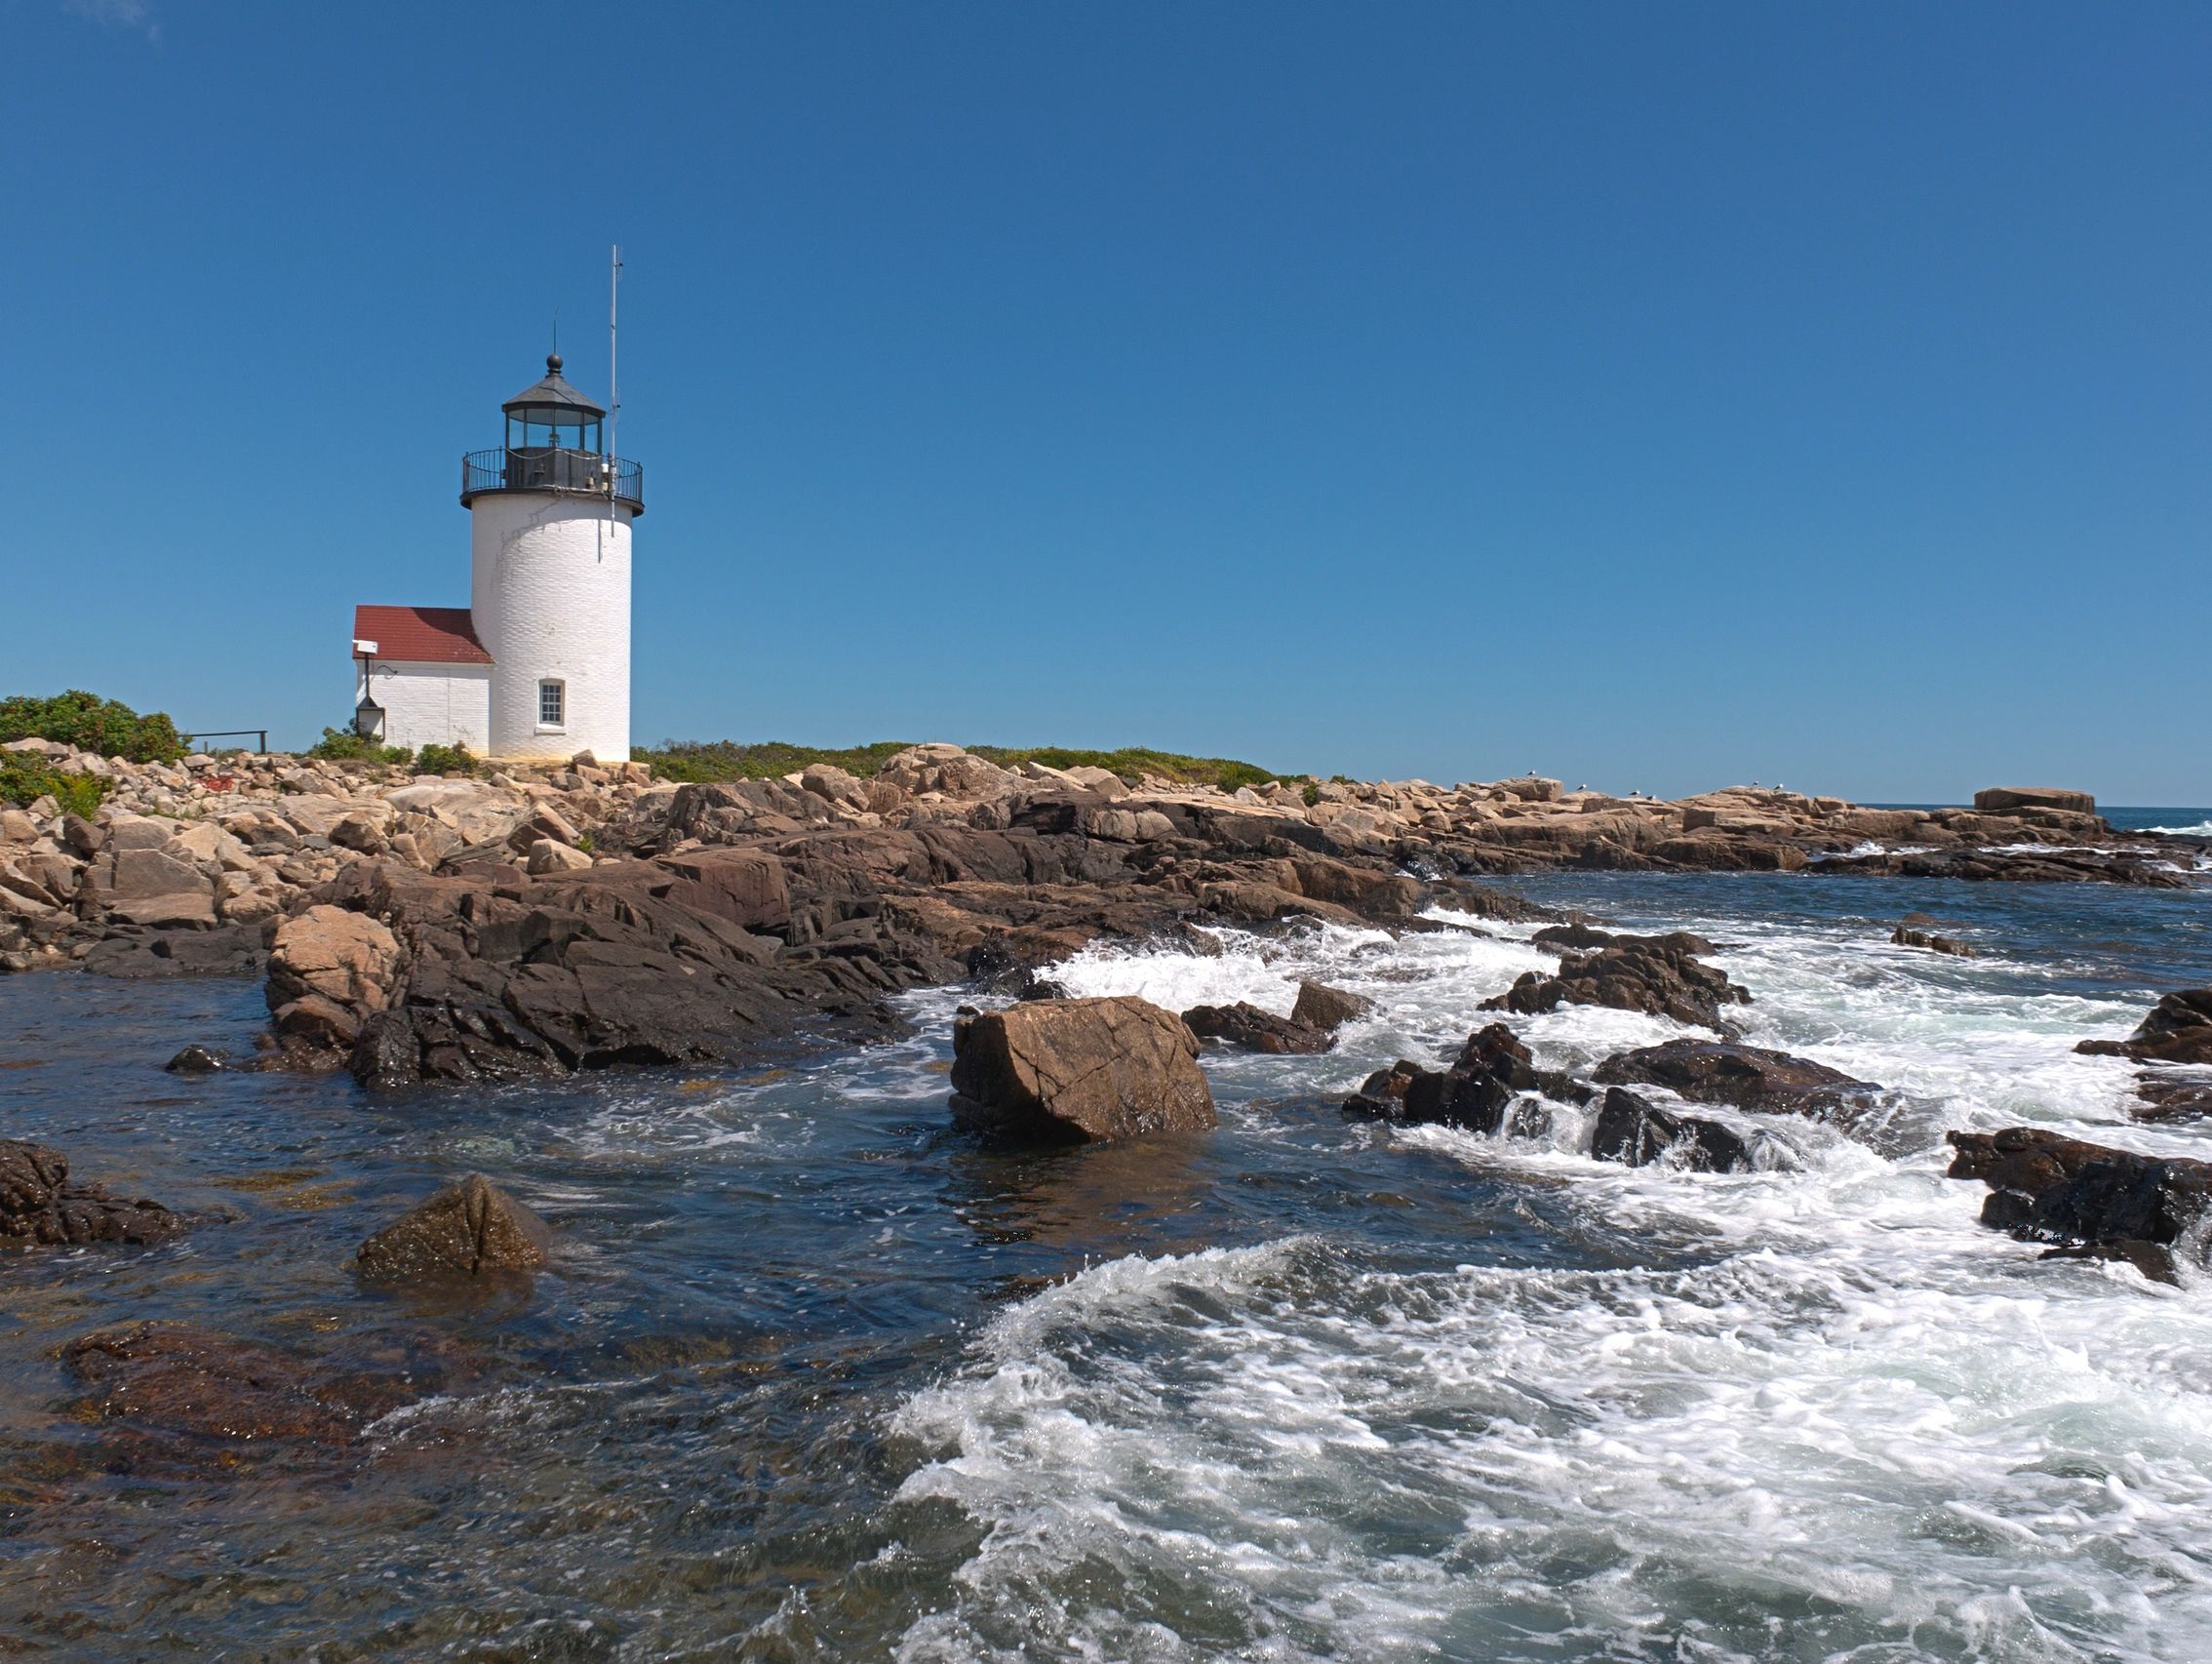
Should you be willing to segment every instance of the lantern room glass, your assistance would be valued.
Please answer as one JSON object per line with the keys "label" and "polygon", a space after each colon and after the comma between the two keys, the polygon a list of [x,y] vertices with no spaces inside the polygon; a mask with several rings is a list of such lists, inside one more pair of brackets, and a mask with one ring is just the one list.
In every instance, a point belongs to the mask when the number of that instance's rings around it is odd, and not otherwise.
{"label": "lantern room glass", "polygon": [[550,406],[533,406],[511,409],[506,414],[506,449],[527,453],[550,450],[577,451],[596,455],[601,452],[602,418],[572,407]]}

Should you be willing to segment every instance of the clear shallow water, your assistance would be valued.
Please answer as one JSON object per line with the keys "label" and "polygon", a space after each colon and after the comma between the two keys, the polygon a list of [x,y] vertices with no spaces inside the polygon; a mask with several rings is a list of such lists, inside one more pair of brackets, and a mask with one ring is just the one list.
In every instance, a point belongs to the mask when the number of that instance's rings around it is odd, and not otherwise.
{"label": "clear shallow water", "polygon": [[[1080,992],[1288,1004],[1299,973],[1369,993],[1380,1008],[1325,1058],[1207,1057],[1224,1123],[1216,1134],[1033,1158],[983,1153],[945,1129],[950,991],[917,999],[915,1040],[767,1069],[371,1101],[340,1080],[168,1078],[157,1064],[188,1037],[243,1042],[259,1010],[251,985],[135,987],[46,975],[0,980],[0,1092],[11,1132],[59,1144],[86,1176],[242,1216],[172,1249],[0,1261],[0,1437],[7,1450],[0,1636],[67,1656],[652,1658],[2171,1659],[2212,1656],[2212,1292],[2153,1288],[2116,1267],[2051,1263],[1975,1223],[1979,1189],[1943,1178],[1942,1129],[2041,1122],[2133,1147],[2204,1153],[2206,1133],[2126,1121],[2127,1064],[2071,1053],[2075,1039],[2128,1028],[2157,990],[2212,982],[2212,908],[2201,893],[1772,877],[1522,879],[1513,888],[1629,924],[1700,928],[1755,995],[1750,1034],[1899,1089],[1871,1144],[1782,1122],[1780,1171],[1706,1176],[1591,1164],[1571,1111],[1541,1143],[1345,1123],[1334,1100],[1393,1055],[1441,1059],[1480,1021],[1474,1005],[1545,957],[1515,938],[1328,931],[1284,943],[1229,936],[1223,956],[1086,954],[1063,972]],[[138,1316],[189,1318],[311,1351],[400,1328],[450,1344],[470,1366],[454,1391],[387,1417],[358,1462],[155,1482],[72,1465],[91,1430],[58,1419],[60,1339]],[[556,1273],[473,1307],[414,1306],[357,1288],[345,1265],[358,1240],[444,1178],[485,1169],[549,1217],[567,1245]],[[1579,1063],[1678,1031],[1635,1014],[1570,1010],[1521,1023],[1543,1063]],[[1915,908],[1986,948],[1970,962],[1888,946],[1887,928]]]}

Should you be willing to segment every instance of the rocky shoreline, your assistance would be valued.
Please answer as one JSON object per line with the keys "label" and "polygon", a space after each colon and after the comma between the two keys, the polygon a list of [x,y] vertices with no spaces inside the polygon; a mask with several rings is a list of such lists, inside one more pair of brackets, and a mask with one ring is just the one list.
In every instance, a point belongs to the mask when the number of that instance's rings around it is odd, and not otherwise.
{"label": "rocky shoreline", "polygon": [[[172,1068],[342,1069],[378,1090],[655,1064],[734,1064],[803,1043],[881,1036],[895,1024],[887,995],[958,982],[993,997],[955,1025],[949,1120],[986,1140],[1043,1146],[1206,1130],[1216,1118],[1203,1061],[1211,1047],[1291,1054],[1326,1052],[1363,1002],[1321,983],[1305,983],[1288,1017],[1244,1004],[1168,1011],[1134,998],[1070,1000],[1047,968],[1101,938],[1220,951],[1207,927],[1329,922],[1405,933],[1539,924],[1528,939],[1560,959],[1481,1004],[1490,1020],[1441,1065],[1402,1057],[1342,1101],[1347,1117],[1543,1139],[1565,1105],[1591,1114],[1583,1146],[1596,1161],[1713,1173],[1790,1165],[1774,1118],[1802,1117],[1875,1143],[1892,1093],[1813,1061],[1743,1044],[1733,1013],[1756,997],[1709,962],[1715,944],[1689,933],[1625,935],[1490,888],[1474,875],[1572,866],[1766,871],[1874,871],[1867,836],[1953,837],[1954,875],[2039,880],[2064,860],[2074,877],[2139,884],[2163,856],[2154,840],[2117,838],[2064,793],[1992,792],[1979,812],[1893,812],[1749,791],[1679,805],[1600,802],[1535,779],[1443,792],[1419,785],[1226,792],[1030,765],[1017,773],[946,746],[903,752],[871,780],[817,766],[787,781],[667,785],[580,757],[562,768],[475,778],[398,778],[378,770],[277,760],[125,770],[99,819],[10,810],[0,878],[11,968],[77,965],[115,975],[260,971],[271,1020],[259,1053],[231,1058],[189,1045]],[[2015,1129],[1954,1135],[1953,1176],[1990,1185],[1985,1222],[2060,1254],[2118,1259],[2166,1282],[2212,1199],[2212,1169]],[[78,1342],[67,1363],[101,1415],[235,1437],[344,1444],[370,1412],[422,1389],[415,1368],[278,1391],[268,1383],[296,1363],[213,1330],[145,1324]],[[559,1251],[541,1220],[474,1176],[362,1244],[361,1276],[411,1282],[526,1273]],[[155,1245],[219,1223],[73,1180],[59,1152],[14,1142],[0,1149],[0,1236],[40,1247]],[[2212,992],[2170,995],[2131,1037],[2083,1045],[2139,1061],[2146,1121],[2212,1112],[2198,1067],[2212,1061]],[[1511,1021],[1568,1004],[1645,1012],[1709,1034],[1623,1051],[1572,1073],[1538,1069]],[[1912,920],[1892,939],[1934,952],[1971,951]]]}

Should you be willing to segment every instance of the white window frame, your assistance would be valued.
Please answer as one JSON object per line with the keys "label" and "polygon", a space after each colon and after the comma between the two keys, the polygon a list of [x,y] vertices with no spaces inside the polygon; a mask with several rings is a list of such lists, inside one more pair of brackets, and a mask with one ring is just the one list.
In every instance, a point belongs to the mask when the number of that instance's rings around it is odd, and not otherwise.
{"label": "white window frame", "polygon": [[[565,679],[543,678],[538,681],[536,689],[536,709],[538,718],[536,733],[566,733],[567,698]],[[558,720],[548,722],[545,718],[547,690],[555,690],[560,715]]]}

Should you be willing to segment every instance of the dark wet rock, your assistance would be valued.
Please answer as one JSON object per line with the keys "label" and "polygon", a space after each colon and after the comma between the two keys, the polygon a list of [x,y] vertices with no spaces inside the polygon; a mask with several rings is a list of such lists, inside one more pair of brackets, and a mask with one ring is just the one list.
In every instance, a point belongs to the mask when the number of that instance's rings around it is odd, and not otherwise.
{"label": "dark wet rock", "polygon": [[1372,1119],[1402,1120],[1404,1115],[1404,1098],[1413,1080],[1428,1072],[1422,1065],[1407,1059],[1399,1059],[1387,1068],[1372,1072],[1343,1105],[1344,1113]]}
{"label": "dark wet rock", "polygon": [[1685,932],[1660,937],[1619,937],[1590,955],[1564,957],[1558,973],[1524,972],[1507,993],[1483,1002],[1482,1009],[1532,1014],[1556,1010],[1560,1004],[1580,1004],[1647,1012],[1732,1035],[1736,1030],[1720,1016],[1720,1006],[1750,1002],[1749,992],[1696,956],[1714,951],[1711,944]]}
{"label": "dark wet rock", "polygon": [[2122,1041],[2095,1040],[2080,1042],[2074,1050],[2079,1053],[2125,1056],[2139,1061],[2183,1064],[2212,1064],[2212,988],[2176,991],[2163,996],[2131,1035]]}
{"label": "dark wet rock", "polygon": [[1681,1039],[1610,1056],[1595,1072],[1596,1081],[1608,1085],[1649,1084],[1664,1087],[1694,1102],[1722,1103],[1757,1113],[1786,1113],[1825,1120],[1862,1108],[1883,1089],[1817,1062],[1775,1050],[1737,1044]]}
{"label": "dark wet rock", "polygon": [[1290,1021],[1308,1026],[1331,1037],[1344,1025],[1369,1013],[1374,1004],[1364,997],[1310,980],[1301,980]]}
{"label": "dark wet rock", "polygon": [[1271,1012],[1244,1001],[1225,1007],[1201,1006],[1182,1012],[1183,1021],[1201,1040],[1216,1040],[1241,1049],[1276,1054],[1310,1054],[1327,1051],[1334,1042],[1331,1033]]}
{"label": "dark wet rock", "polygon": [[1976,957],[1979,951],[1967,942],[1900,923],[1889,939],[1895,945],[1908,946],[1957,957]]}
{"label": "dark wet rock", "polygon": [[1614,941],[1616,933],[1579,921],[1546,927],[1535,931],[1530,938],[1534,945],[1580,952],[1601,947]]}
{"label": "dark wet rock", "polygon": [[470,1173],[454,1185],[448,1186],[363,1243],[356,1255],[360,1272],[378,1281],[414,1283],[535,1269],[548,1263],[552,1238],[543,1220],[478,1173]]}
{"label": "dark wet rock", "polygon": [[2050,1243],[2070,1250],[2115,1250],[2150,1275],[2172,1281],[2171,1250],[2212,1204],[2212,1163],[2180,1158],[2160,1158],[2105,1147],[2039,1129],[2012,1128],[1990,1133],[1952,1131],[1946,1136],[1956,1152],[1949,1170],[1952,1177],[1982,1180],[1992,1188],[1982,1211],[1983,1222],[2026,1240]]}
{"label": "dark wet rock", "polygon": [[185,1046],[163,1066],[168,1072],[192,1075],[220,1072],[229,1066],[224,1054],[202,1044],[195,1043]]}
{"label": "dark wet rock", "polygon": [[2092,850],[1986,848],[1962,848],[1855,855],[1836,854],[1813,860],[1805,869],[1810,874],[1834,877],[1898,877],[1921,879],[1954,879],[1971,882],[2107,883],[2145,888],[2187,889],[2192,881],[2159,855],[2143,849],[2122,848]]}
{"label": "dark wet rock", "polygon": [[90,947],[78,964],[92,973],[122,979],[152,979],[176,977],[259,976],[264,971],[273,920],[186,931],[116,925]]}
{"label": "dark wet rock", "polygon": [[2195,1076],[2146,1069],[2138,1074],[2136,1090],[2140,1105],[2131,1112],[2135,1120],[2145,1122],[2212,1118],[2212,1076]]}
{"label": "dark wet rock", "polygon": [[1205,1129],[1217,1124],[1210,1091],[1197,1063],[1198,1040],[1180,1017],[1139,999],[1126,997],[1030,1004],[962,1018],[955,1024],[952,1108],[961,1124],[999,1139],[1030,1145],[1101,1141],[1156,1132]]}
{"label": "dark wet rock", "polygon": [[1751,1144],[1742,1134],[1717,1121],[1675,1113],[1620,1087],[1607,1090],[1593,1132],[1592,1158],[1639,1168],[1669,1160],[1688,1170],[1721,1172],[1749,1171],[1756,1165]]}
{"label": "dark wet rock", "polygon": [[1548,1128],[1549,1116],[1540,1103],[1523,1096],[1539,1086],[1528,1050],[1505,1024],[1492,1024],[1472,1035],[1453,1063],[1441,1072],[1403,1061],[1373,1075],[1342,1105],[1346,1113],[1416,1125],[1449,1126],[1487,1134],[1537,1135]]}
{"label": "dark wet rock", "polygon": [[150,1245],[170,1241],[189,1228],[186,1217],[152,1200],[112,1197],[100,1184],[69,1183],[67,1159],[49,1146],[19,1140],[0,1140],[0,1239],[45,1246],[106,1244]]}

